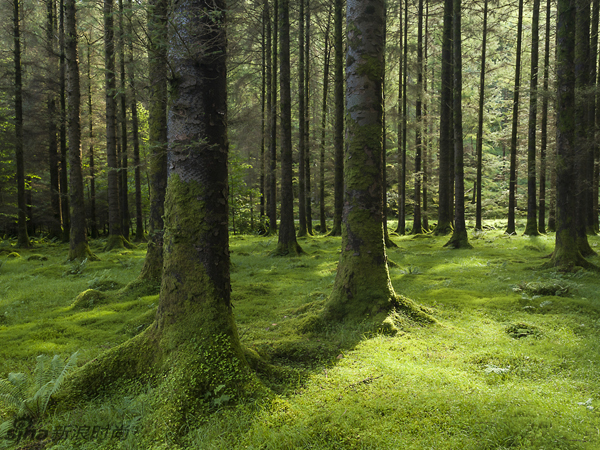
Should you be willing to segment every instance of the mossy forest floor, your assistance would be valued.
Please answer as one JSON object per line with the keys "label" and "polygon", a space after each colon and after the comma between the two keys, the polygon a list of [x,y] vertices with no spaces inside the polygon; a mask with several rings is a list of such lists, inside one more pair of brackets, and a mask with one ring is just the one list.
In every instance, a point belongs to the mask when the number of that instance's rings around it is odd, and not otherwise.
{"label": "mossy forest floor", "polygon": [[[469,234],[472,250],[454,250],[442,248],[448,237],[421,236],[391,237],[398,246],[387,251],[395,265],[389,270],[395,290],[428,308],[439,324],[423,326],[405,320],[396,336],[372,334],[357,325],[334,324],[307,335],[298,330],[317,311],[333,287],[341,239],[317,236],[298,240],[307,255],[293,258],[268,256],[277,245],[277,237],[231,236],[234,313],[242,343],[273,365],[258,374],[271,393],[258,401],[233,403],[221,398],[213,404],[213,412],[189,420],[176,435],[163,435],[160,441],[150,442],[136,426],[152,413],[152,385],[129,382],[92,401],[83,401],[71,411],[51,409],[38,428],[51,431],[50,439],[5,443],[7,448],[48,449],[145,449],[150,448],[247,449],[600,449],[600,276],[587,270],[569,274],[539,269],[553,249],[554,236],[529,237],[504,235],[501,229]],[[92,249],[102,261],[65,264],[68,246],[39,241],[32,250],[20,251],[4,240],[0,247],[0,379],[12,372],[32,373],[38,354],[69,356],[79,350],[79,365],[142,331],[153,320],[159,296],[129,295],[118,290],[137,277],[144,261],[145,247],[102,253],[103,241],[92,242]],[[77,295],[90,288],[105,292],[72,306]],[[9,409],[0,403],[0,423],[9,418]],[[590,237],[591,248],[598,249],[600,237]],[[124,424],[126,433],[114,431]],[[600,257],[589,259],[600,266]],[[68,425],[69,435],[59,434]]]}

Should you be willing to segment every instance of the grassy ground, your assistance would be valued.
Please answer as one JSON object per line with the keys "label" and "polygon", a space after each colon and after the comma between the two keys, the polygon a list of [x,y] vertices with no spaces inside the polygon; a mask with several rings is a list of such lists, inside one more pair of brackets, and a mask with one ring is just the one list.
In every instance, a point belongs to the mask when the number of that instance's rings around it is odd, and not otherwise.
{"label": "grassy ground", "polygon": [[[389,270],[396,291],[429,308],[440,324],[423,327],[405,320],[397,336],[377,335],[355,326],[333,324],[312,334],[299,333],[300,324],[315,314],[332,289],[341,239],[316,237],[299,240],[307,255],[299,258],[273,258],[268,255],[276,246],[276,239],[237,235],[231,239],[234,313],[243,344],[259,353],[273,368],[258,374],[272,394],[256,402],[221,406],[214,413],[190,420],[186,428],[166,442],[148,443],[141,434],[83,436],[81,426],[115,428],[115,424],[136,425],[151,411],[152,387],[129,383],[111,396],[84,403],[74,411],[49,413],[40,427],[54,431],[68,425],[73,426],[69,439],[46,440],[46,449],[177,448],[232,449],[600,449],[600,277],[584,270],[571,275],[538,269],[553,249],[553,235],[537,237],[507,236],[498,230],[470,235],[473,250],[449,250],[442,247],[448,238],[427,236],[391,238],[399,245],[387,254],[396,265]],[[32,373],[38,354],[59,354],[65,359],[79,349],[79,365],[143,330],[156,312],[157,296],[132,297],[117,290],[138,276],[146,249],[98,254],[103,261],[66,265],[67,246],[43,243],[12,258],[4,241],[0,272],[0,379],[12,372]],[[93,287],[109,295],[96,303],[71,307],[76,295]],[[0,423],[10,417],[8,408],[0,406]],[[590,244],[596,249],[600,237],[590,237]],[[94,251],[100,252],[102,242],[94,242]],[[590,261],[600,264],[598,256]]]}

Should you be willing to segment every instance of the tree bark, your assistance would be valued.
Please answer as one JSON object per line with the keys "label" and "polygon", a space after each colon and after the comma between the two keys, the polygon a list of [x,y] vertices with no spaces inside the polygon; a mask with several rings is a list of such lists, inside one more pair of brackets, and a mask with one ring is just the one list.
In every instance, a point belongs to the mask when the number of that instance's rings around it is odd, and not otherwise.
{"label": "tree bark", "polygon": [[543,90],[541,128],[540,159],[539,211],[538,228],[539,233],[546,233],[546,227],[545,220],[546,212],[546,189],[547,167],[547,143],[548,121],[549,75],[550,65],[549,67],[550,48],[550,36],[551,0],[547,0],[546,11],[545,40],[544,61]]}
{"label": "tree bark", "polygon": [[118,95],[119,101],[119,110],[117,114],[117,119],[121,126],[120,139],[121,147],[119,176],[121,181],[120,186],[120,200],[122,227],[122,234],[124,239],[129,241],[130,237],[130,218],[128,192],[128,138],[127,115],[127,86],[125,68],[125,36],[124,15],[123,0],[118,0],[119,14],[118,13],[119,28],[119,32],[117,41],[119,57],[119,77],[120,87]]}
{"label": "tree bark", "polygon": [[19,0],[13,0],[13,29],[15,80],[15,153],[16,167],[17,189],[18,224],[18,247],[23,248],[30,248],[31,246],[27,230],[25,179],[23,139],[23,119],[22,72],[21,61],[20,4]]}
{"label": "tree bark", "polygon": [[305,128],[306,124],[305,85],[305,32],[304,27],[305,21],[304,0],[299,0],[299,21],[298,32],[299,48],[298,53],[299,57],[298,68],[298,111],[299,141],[298,145],[299,161],[298,181],[299,193],[298,198],[299,208],[299,222],[298,237],[303,237],[307,235],[306,212],[306,169],[305,160],[306,144],[305,140],[306,136]]}
{"label": "tree bark", "polygon": [[280,223],[278,237],[278,244],[274,254],[282,256],[303,254],[303,252],[296,239],[293,210],[293,186],[292,181],[293,173],[292,162],[291,117],[290,59],[290,46],[289,35],[290,31],[289,18],[289,0],[280,0],[279,11],[280,78],[281,116],[281,196]]}
{"label": "tree bark", "polygon": [[465,220],[464,183],[464,160],[462,114],[462,42],[461,19],[462,9],[461,0],[453,0],[453,61],[454,65],[453,104],[454,154],[455,189],[454,228],[451,238],[444,246],[455,248],[471,248],[468,239]]}
{"label": "tree bark", "polygon": [[60,192],[61,204],[62,226],[62,238],[63,242],[69,242],[70,238],[70,214],[68,184],[67,165],[67,141],[66,118],[66,95],[65,91],[66,79],[65,50],[65,40],[64,23],[65,15],[64,0],[59,0],[59,75],[60,109],[59,139],[60,147]]}
{"label": "tree bark", "polygon": [[88,109],[89,146],[88,151],[90,171],[90,219],[89,223],[90,231],[90,235],[92,239],[96,239],[99,237],[96,213],[96,183],[95,160],[94,151],[95,153],[95,139],[93,123],[92,83],[91,66],[91,58],[92,40],[90,35],[89,39],[86,35],[87,45],[87,65],[88,99],[87,105]]}
{"label": "tree bark", "polygon": [[85,258],[92,259],[97,259],[90,251],[87,240],[86,219],[81,153],[80,102],[80,81],[77,48],[76,0],[66,0],[65,49],[67,76],[68,111],[69,172],[70,190],[71,223],[68,260],[72,260]]}
{"label": "tree bark", "polygon": [[475,230],[482,230],[482,170],[483,136],[483,119],[484,111],[485,89],[486,61],[487,37],[488,0],[484,0],[483,26],[482,49],[479,94],[478,117],[478,127],[476,145],[477,161],[476,190],[476,221]]}
{"label": "tree bark", "polygon": [[277,156],[277,87],[278,77],[277,64],[278,42],[278,20],[277,16],[279,11],[278,0],[274,0],[273,13],[272,55],[272,61],[271,66],[272,70],[271,93],[270,126],[269,155],[270,153],[269,172],[269,222],[269,234],[274,234],[277,230]]}
{"label": "tree bark", "polygon": [[330,55],[331,51],[330,42],[330,32],[331,24],[332,4],[329,9],[324,41],[324,52],[323,81],[322,107],[321,126],[320,162],[319,171],[319,207],[320,229],[321,234],[327,233],[327,227],[325,213],[325,157],[326,135],[327,114],[330,62]]}
{"label": "tree bark", "polygon": [[149,143],[151,150],[151,156],[149,164],[149,180],[150,210],[148,228],[148,246],[144,265],[138,279],[157,282],[161,279],[163,266],[164,220],[163,222],[165,198],[167,183],[167,146],[168,142],[167,129],[167,79],[168,69],[167,65],[168,19],[168,0],[151,0],[149,4],[148,17],[149,46],[148,51],[150,90],[149,117]]}
{"label": "tree bark", "polygon": [[[398,98],[398,117],[399,115],[398,127],[398,224],[395,232],[401,235],[406,234],[406,197],[405,193],[406,189],[406,57],[407,53],[406,48],[406,37],[407,15],[404,23],[405,27],[403,33],[403,20],[402,9],[403,0],[399,0],[399,37],[398,41],[400,60],[399,59]],[[407,10],[406,4],[404,9]]]}
{"label": "tree bark", "polygon": [[534,0],[533,5],[532,30],[531,65],[530,80],[530,97],[529,114],[528,137],[528,150],[527,154],[528,158],[528,190],[527,213],[527,220],[524,235],[533,236],[539,236],[537,214],[537,201],[536,194],[537,184],[536,161],[536,143],[537,121],[537,102],[539,47],[539,18],[540,0]]}
{"label": "tree bark", "polygon": [[518,118],[521,69],[521,57],[523,18],[523,0],[519,0],[519,7],[517,31],[517,41],[516,56],[515,77],[513,99],[513,109],[510,156],[510,168],[509,195],[508,216],[506,234],[514,234],[516,231],[515,218],[515,211],[517,207],[516,202],[517,174],[516,170],[517,162],[517,148]]}
{"label": "tree bark", "polygon": [[334,137],[334,160],[334,213],[332,229],[329,234],[331,236],[338,236],[342,235],[342,214],[344,198],[344,187],[343,183],[344,175],[344,95],[343,91],[344,87],[343,57],[344,53],[343,44],[343,0],[334,0],[334,75],[335,73],[334,86],[335,116]]}
{"label": "tree bark", "polygon": [[313,235],[312,220],[312,203],[311,162],[310,123],[310,100],[311,96],[310,83],[310,71],[311,67],[310,60],[310,25],[311,21],[310,4],[310,0],[306,0],[305,15],[305,58],[305,112],[305,156],[304,161],[300,163],[305,165],[305,181],[306,223],[308,235]]}
{"label": "tree bark", "polygon": [[451,191],[450,186],[452,182],[450,171],[452,150],[453,143],[451,138],[452,118],[452,104],[453,100],[452,93],[452,26],[453,16],[452,9],[453,5],[452,0],[444,0],[444,14],[442,44],[442,61],[440,107],[440,132],[439,165],[439,196],[438,221],[435,231],[435,235],[447,235],[451,230]]}
{"label": "tree bark", "polygon": [[415,123],[416,121],[415,144],[415,163],[414,186],[414,210],[412,234],[421,234],[423,231],[422,227],[421,208],[421,184],[422,174],[421,170],[422,148],[422,131],[423,127],[422,110],[423,86],[423,0],[418,0],[418,21],[417,44],[417,73]]}

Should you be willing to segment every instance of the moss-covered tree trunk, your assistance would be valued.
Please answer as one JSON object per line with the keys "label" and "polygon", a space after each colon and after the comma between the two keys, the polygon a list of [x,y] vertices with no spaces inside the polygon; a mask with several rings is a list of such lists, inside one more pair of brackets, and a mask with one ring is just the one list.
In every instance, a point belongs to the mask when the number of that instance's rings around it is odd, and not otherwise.
{"label": "moss-covered tree trunk", "polygon": [[84,191],[80,142],[81,138],[80,115],[80,82],[77,46],[76,4],[75,0],[66,0],[65,46],[67,77],[68,111],[67,109],[69,153],[69,166],[71,222],[68,260],[87,258],[97,259],[90,251],[87,240],[86,219],[86,212],[84,200]]}
{"label": "moss-covered tree trunk", "polygon": [[452,0],[444,0],[444,13],[442,43],[442,61],[440,107],[440,133],[439,156],[439,194],[438,221],[435,231],[435,235],[446,235],[451,231],[452,218],[451,196],[450,194],[452,181],[450,172],[452,149],[453,143],[451,138],[452,118],[452,29],[453,14],[452,9]]}
{"label": "moss-covered tree trunk", "polygon": [[516,169],[517,163],[517,147],[519,99],[520,95],[521,61],[522,36],[523,20],[523,0],[519,0],[518,13],[517,36],[515,76],[514,86],[512,120],[510,158],[509,200],[508,209],[506,234],[514,234],[516,230],[515,218],[516,204],[517,173]]}
{"label": "moss-covered tree trunk", "polygon": [[524,235],[533,236],[539,235],[537,215],[537,197],[536,193],[537,187],[536,158],[537,110],[537,99],[539,48],[539,18],[540,0],[534,0],[533,5],[532,28],[531,64],[530,79],[530,93],[529,116],[528,132],[527,169],[528,196],[527,205],[527,220]]}
{"label": "moss-covered tree trunk", "polygon": [[390,281],[383,231],[381,202],[383,186],[382,181],[382,127],[383,107],[382,88],[384,40],[381,31],[384,27],[384,0],[349,0],[347,4],[348,44],[346,97],[347,101],[347,139],[344,174],[345,198],[343,216],[342,249],[333,291],[326,306],[326,317],[330,320],[362,320],[368,317],[379,318],[399,303]]}
{"label": "moss-covered tree trunk", "polygon": [[453,0],[453,59],[454,65],[453,106],[454,150],[454,166],[455,178],[454,182],[455,188],[454,229],[450,239],[444,246],[456,248],[472,248],[468,241],[465,219],[464,184],[464,158],[462,112],[462,40],[461,21],[462,9],[461,0]]}
{"label": "moss-covered tree trunk", "polygon": [[344,197],[344,119],[344,86],[343,57],[344,53],[343,42],[343,0],[334,0],[334,91],[335,113],[334,138],[334,213],[332,229],[329,234],[331,236],[340,236],[342,233],[342,216]]}
{"label": "moss-covered tree trunk", "polygon": [[543,91],[541,119],[540,154],[540,173],[539,196],[539,207],[538,230],[541,234],[546,232],[546,195],[547,161],[548,109],[549,79],[550,35],[551,13],[551,0],[547,0],[546,7],[545,39],[544,56]]}
{"label": "moss-covered tree trunk", "polygon": [[278,14],[279,18],[280,76],[281,132],[281,196],[280,223],[278,237],[278,244],[274,254],[283,256],[301,254],[302,250],[297,242],[293,211],[293,186],[292,182],[293,172],[291,126],[290,45],[289,0],[280,0]]}
{"label": "moss-covered tree trunk", "polygon": [[563,270],[572,270],[578,266],[590,267],[590,264],[583,257],[577,244],[577,229],[576,225],[577,209],[577,184],[573,182],[577,177],[576,151],[575,94],[575,85],[576,81],[574,63],[576,23],[576,2],[569,0],[558,0],[557,49],[557,141],[556,182],[557,211],[556,216],[556,240],[555,249],[548,266],[557,267]]}
{"label": "moss-covered tree trunk", "polygon": [[149,164],[149,172],[150,208],[148,234],[148,246],[143,268],[139,277],[140,280],[157,281],[161,279],[163,266],[164,208],[167,180],[167,43],[167,22],[168,0],[151,0],[149,4],[148,17],[149,44],[148,51],[150,86],[149,128],[149,142],[152,154]]}

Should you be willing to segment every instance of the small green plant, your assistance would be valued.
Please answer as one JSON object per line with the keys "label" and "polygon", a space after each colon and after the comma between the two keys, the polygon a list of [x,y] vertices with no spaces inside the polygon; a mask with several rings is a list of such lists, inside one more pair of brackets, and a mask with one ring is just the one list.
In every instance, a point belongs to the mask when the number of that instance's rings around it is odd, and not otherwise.
{"label": "small green plant", "polygon": [[14,420],[19,419],[29,419],[35,422],[39,421],[45,414],[51,397],[60,390],[67,375],[76,367],[78,352],[75,352],[65,363],[57,354],[52,358],[46,355],[37,356],[37,361],[33,376],[29,378],[25,373],[9,373],[8,379],[0,379],[0,400],[9,410],[14,412],[13,420],[6,421],[0,425],[0,439],[4,439],[12,427]]}

